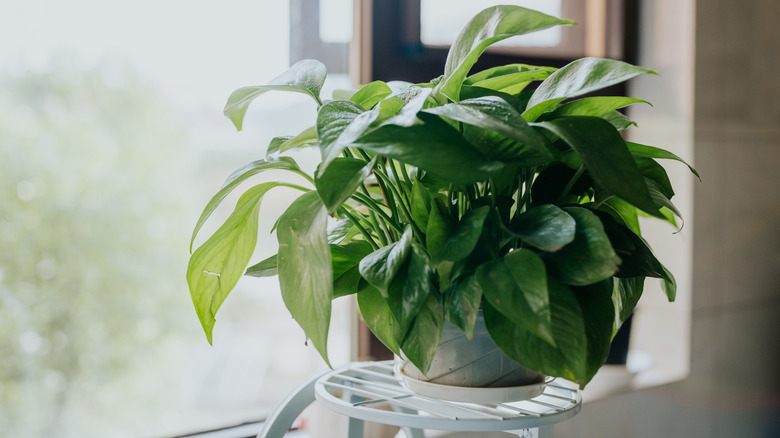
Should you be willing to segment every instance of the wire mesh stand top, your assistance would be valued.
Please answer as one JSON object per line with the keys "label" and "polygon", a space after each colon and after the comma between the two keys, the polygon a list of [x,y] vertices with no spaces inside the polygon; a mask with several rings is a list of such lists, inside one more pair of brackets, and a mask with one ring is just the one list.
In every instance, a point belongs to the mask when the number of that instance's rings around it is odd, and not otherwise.
{"label": "wire mesh stand top", "polygon": [[415,394],[403,386],[393,372],[393,361],[354,363],[327,373],[318,379],[315,386],[315,399],[331,410],[353,418],[390,425],[423,429],[469,431],[505,431],[534,428],[551,425],[575,416],[581,408],[581,397],[576,387],[568,386],[566,382],[554,381],[548,384],[542,394],[532,399],[516,402],[496,404],[479,404],[444,401]]}

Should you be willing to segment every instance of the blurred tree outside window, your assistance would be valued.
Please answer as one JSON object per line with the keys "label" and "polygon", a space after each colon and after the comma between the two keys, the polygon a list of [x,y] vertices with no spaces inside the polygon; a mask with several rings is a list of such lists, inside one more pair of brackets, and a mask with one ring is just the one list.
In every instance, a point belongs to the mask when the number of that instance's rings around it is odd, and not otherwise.
{"label": "blurred tree outside window", "polygon": [[[235,168],[264,156],[266,146],[273,136],[290,135],[314,123],[315,111],[308,98],[268,94],[250,108],[243,132],[237,133],[221,109],[233,88],[267,82],[288,67],[288,3],[237,1],[228,3],[139,1],[128,4],[110,4],[93,0],[75,0],[66,4],[50,0],[8,4],[0,18],[0,437],[163,437],[261,419],[303,378],[324,365],[284,308],[275,279],[243,279],[217,315],[213,348],[207,343],[190,300],[185,278],[190,234],[202,208]],[[335,363],[349,359],[349,316],[345,300],[335,309],[330,353]],[[257,260],[276,252],[271,222],[261,220]],[[261,209],[272,215],[290,203],[292,191],[271,193]],[[195,244],[200,244],[233,209],[229,198],[205,227]],[[330,75],[323,96],[350,83],[346,75]],[[295,157],[306,167],[315,150]]]}

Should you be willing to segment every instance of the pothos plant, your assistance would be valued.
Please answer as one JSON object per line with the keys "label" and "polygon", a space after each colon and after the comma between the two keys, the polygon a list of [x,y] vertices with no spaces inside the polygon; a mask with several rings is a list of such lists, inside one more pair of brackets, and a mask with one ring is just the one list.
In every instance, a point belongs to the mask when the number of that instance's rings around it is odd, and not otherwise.
{"label": "pothos plant", "polygon": [[[339,91],[328,101],[319,97],[327,71],[319,61],[303,60],[266,85],[240,88],[231,94],[224,111],[240,131],[247,106],[260,95],[272,90],[309,94],[317,105],[317,123],[295,136],[273,138],[264,157],[235,171],[206,206],[195,227],[192,240],[226,195],[254,175],[276,169],[299,175],[302,184],[274,181],[248,187],[223,225],[191,255],[187,276],[192,298],[209,343],[217,310],[241,276],[278,276],[285,306],[326,361],[332,299],[354,294],[362,317],[372,332],[393,352],[404,355],[422,371],[428,370],[447,319],[472,337],[478,311],[482,309],[488,332],[502,351],[525,367],[586,385],[606,359],[613,335],[637,305],[646,277],[660,278],[670,302],[675,296],[675,280],[641,237],[638,216],[646,215],[675,223],[674,191],[659,159],[683,160],[663,149],[625,141],[620,132],[634,124],[617,109],[645,101],[628,97],[596,96],[594,92],[652,71],[611,59],[581,58],[559,69],[515,63],[474,73],[469,71],[488,46],[506,38],[572,22],[515,6],[496,6],[481,11],[464,28],[450,49],[443,75],[425,84],[374,81],[353,92]],[[290,187],[302,193],[275,222],[279,253],[247,268],[256,245],[261,198],[275,187]],[[303,147],[318,147],[322,161],[310,176],[286,153]]]}

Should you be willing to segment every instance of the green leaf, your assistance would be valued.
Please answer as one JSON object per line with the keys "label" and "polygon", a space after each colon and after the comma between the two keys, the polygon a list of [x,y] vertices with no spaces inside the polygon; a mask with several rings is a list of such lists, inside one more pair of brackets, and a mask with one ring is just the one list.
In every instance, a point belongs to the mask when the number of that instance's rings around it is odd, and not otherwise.
{"label": "green leaf", "polygon": [[483,151],[487,156],[496,159],[507,160],[520,159],[530,148],[550,160],[556,157],[555,151],[548,147],[544,137],[531,127],[511,105],[499,97],[492,96],[482,98],[470,99],[425,110],[428,112],[471,125],[497,132],[516,141],[518,143],[511,143],[507,149],[500,150],[487,150]]}
{"label": "green leaf", "polygon": [[[417,115],[423,108],[432,91],[430,88],[410,87],[409,88],[393,96],[393,102],[397,97],[402,103],[401,109],[394,116],[383,122],[384,125],[394,125],[407,127],[418,123]],[[391,105],[390,108],[395,109],[397,105]]]}
{"label": "green leaf", "polygon": [[242,128],[243,119],[249,105],[254,99],[268,91],[274,90],[304,93],[311,96],[317,103],[321,104],[319,95],[327,74],[324,64],[316,60],[306,59],[298,62],[291,66],[286,72],[270,81],[267,85],[244,87],[236,90],[230,95],[223,112],[234,124],[240,132]]}
{"label": "green leaf", "polygon": [[345,148],[351,146],[356,139],[362,135],[379,116],[379,110],[364,111],[360,105],[349,101],[331,101],[321,107],[317,119],[317,130],[319,138],[322,161],[319,167],[318,174],[322,174],[333,160],[338,157]]}
{"label": "green leaf", "polygon": [[675,193],[665,169],[653,159],[647,158],[635,158],[637,166],[646,179],[652,180],[656,187],[666,198],[671,199]]}
{"label": "green leaf", "polygon": [[437,86],[437,93],[448,97],[453,101],[458,101],[460,88],[471,68],[487,47],[494,43],[516,35],[520,35],[544,29],[561,24],[573,24],[573,22],[554,17],[535,11],[516,6],[501,5],[490,7],[482,11],[469,21],[453,43],[449,51],[445,67],[445,73],[443,78]]}
{"label": "green leaf", "polygon": [[473,274],[456,281],[452,288],[449,289],[445,295],[445,306],[447,317],[452,323],[463,330],[469,340],[473,339],[475,325],[483,294],[482,288]]}
{"label": "green leaf", "polygon": [[617,60],[590,57],[576,60],[559,69],[540,84],[529,101],[528,107],[530,108],[548,101],[560,99],[568,99],[596,91],[625,81],[642,74],[656,74],[655,72]]}
{"label": "green leaf", "polygon": [[358,307],[363,318],[371,332],[385,345],[394,353],[400,356],[400,344],[404,336],[404,332],[398,322],[394,317],[385,299],[380,291],[371,285],[367,285],[364,289],[360,290],[357,294],[357,299]]}
{"label": "green leaf", "polygon": [[638,126],[637,123],[631,120],[619,111],[613,111],[606,114],[601,117],[609,123],[619,131],[622,131],[632,126]]}
{"label": "green leaf", "polygon": [[607,122],[600,118],[585,116],[568,116],[536,124],[553,133],[565,141],[579,154],[591,177],[611,193],[620,197],[653,216],[662,217],[651,197],[643,176],[637,166],[624,141],[618,132]]}
{"label": "green leaf", "polygon": [[367,282],[377,288],[385,298],[388,298],[388,292],[391,283],[403,266],[406,261],[410,251],[413,236],[411,228],[409,226],[402,236],[400,240],[397,241],[378,249],[361,260],[359,265],[361,275],[365,278]]}
{"label": "green leaf", "polygon": [[444,323],[444,307],[437,292],[429,295],[416,317],[401,345],[401,349],[405,356],[424,374],[428,372],[440,340],[442,334]]}
{"label": "green leaf", "polygon": [[412,185],[412,192],[410,205],[412,217],[415,222],[421,230],[426,230],[429,220],[429,213],[432,207],[432,198],[430,193],[419,180],[415,179]]}
{"label": "green leaf", "polygon": [[476,271],[476,279],[484,294],[485,299],[514,324],[554,345],[556,341],[553,337],[551,325],[550,308],[547,283],[547,275],[544,263],[534,252],[526,249],[520,249],[509,253],[501,259],[488,262],[479,266]]}
{"label": "green leaf", "polygon": [[474,85],[482,81],[509,76],[519,73],[526,73],[533,77],[540,72],[546,72],[547,76],[558,69],[553,67],[538,66],[516,63],[514,64],[508,64],[490,68],[481,71],[473,74],[467,77],[463,85]]}
{"label": "green leaf", "polygon": [[357,293],[359,290],[367,284],[362,278],[359,272],[359,268],[355,266],[339,276],[334,280],[333,289],[333,299]]}
{"label": "green leaf", "polygon": [[243,273],[256,246],[260,201],[267,191],[282,184],[273,182],[253,186],[240,197],[233,212],[221,227],[202,245],[190,257],[187,274],[187,280],[194,305],[208,341],[212,343],[212,332],[217,311],[229,293],[234,287]]}
{"label": "green leaf", "polygon": [[697,171],[692,166],[676,155],[666,150],[651,146],[644,145],[636,143],[626,142],[630,153],[636,158],[669,159],[677,161],[686,165],[695,176],[700,180],[701,179]]}
{"label": "green leaf", "polygon": [[328,230],[328,242],[331,244],[338,244],[344,241],[348,241],[350,237],[358,233],[356,228],[353,223],[347,220],[341,220],[332,225]]}
{"label": "green leaf", "polygon": [[641,231],[638,219],[637,208],[621,199],[616,197],[610,197],[601,204],[598,209],[609,214],[622,225],[626,227],[636,234],[641,236]]}
{"label": "green leaf", "polygon": [[266,160],[274,159],[284,152],[309,146],[316,146],[318,140],[316,126],[309,127],[294,137],[277,137],[272,140],[266,151]]}
{"label": "green leaf", "polygon": [[613,327],[616,314],[612,299],[613,295],[613,283],[612,278],[589,286],[576,288],[574,292],[584,316],[585,332],[587,340],[586,359],[586,372],[584,378],[586,382],[591,380],[596,373],[605,362],[609,354],[613,333]]}
{"label": "green leaf", "polygon": [[406,127],[391,125],[383,126],[365,135],[356,142],[357,146],[373,153],[397,160],[430,172],[434,176],[458,184],[470,184],[487,179],[503,167],[502,163],[489,160],[467,143],[460,134],[445,122],[434,116],[428,116],[423,124]]}
{"label": "green leaf", "polygon": [[572,116],[576,115],[601,117],[613,111],[635,103],[650,103],[641,99],[617,96],[595,96],[576,100],[561,106],[549,114],[549,118],[553,118],[565,116]]}
{"label": "green leaf", "polygon": [[277,238],[279,243],[278,266],[282,297],[288,310],[311,340],[325,361],[329,364],[327,353],[327,341],[330,319],[333,282],[330,247],[327,242],[327,211],[316,192],[309,192],[296,199],[279,219]]}
{"label": "green leaf", "polygon": [[613,278],[613,288],[612,299],[615,312],[615,318],[612,333],[613,338],[622,325],[633,312],[642,295],[645,277],[636,277],[632,278]]}
{"label": "green leaf", "polygon": [[367,163],[363,160],[348,158],[335,158],[324,172],[315,172],[315,185],[317,191],[331,215],[361,186],[363,181],[371,174],[376,158]]}
{"label": "green leaf", "polygon": [[[297,164],[292,158],[287,157],[283,157],[278,160],[269,161],[263,160],[254,161],[243,166],[232,173],[227,179],[221,188],[211,199],[207,204],[198,220],[191,237],[190,250],[199,231],[205,222],[232,190],[250,177],[268,170],[287,170],[309,179],[308,175],[299,168]],[[285,184],[285,186],[305,191],[309,190],[295,185]]]}
{"label": "green leaf", "polygon": [[374,81],[361,87],[349,100],[353,101],[365,109],[370,109],[376,105],[380,101],[392,93],[392,91],[386,83],[381,81]]}
{"label": "green leaf", "polygon": [[427,225],[425,232],[426,236],[426,246],[433,263],[437,264],[442,261],[442,255],[443,249],[448,239],[455,231],[457,225],[455,221],[449,214],[443,202],[432,202]]}
{"label": "green leaf", "polygon": [[532,82],[546,79],[556,69],[540,69],[529,70],[491,77],[486,79],[471,83],[473,86],[490,89],[510,94],[517,94],[521,92]]}
{"label": "green leaf", "polygon": [[407,260],[400,273],[394,277],[387,291],[387,300],[393,314],[404,330],[409,326],[422,307],[428,297],[435,289],[433,282],[433,271],[429,257],[423,247],[416,243],[412,243]]}
{"label": "green leaf", "polygon": [[275,254],[248,268],[247,269],[244,275],[258,278],[265,277],[272,277],[278,275],[278,271],[277,266],[278,266],[277,255]]}
{"label": "green leaf", "polygon": [[512,225],[512,231],[522,240],[544,251],[551,252],[557,251],[574,240],[575,236],[576,222],[571,216],[553,204],[544,204],[530,209],[519,215]]}
{"label": "green leaf", "polygon": [[456,222],[450,218],[442,206],[432,207],[426,232],[428,251],[434,263],[437,264],[442,261],[457,261],[466,257],[473,251],[482,232],[483,224],[490,211],[490,206],[482,206],[468,212],[460,221]]}
{"label": "green leaf", "polygon": [[526,367],[549,375],[560,376],[579,383],[582,388],[587,382],[587,337],[583,314],[575,294],[567,287],[548,277],[548,289],[549,293],[553,336],[557,346],[552,345],[521,326],[516,324],[498,311],[492,303],[484,303],[483,307],[486,326],[491,337],[505,354]]}
{"label": "green leaf", "polygon": [[362,278],[359,272],[359,263],[364,257],[372,252],[372,247],[367,241],[354,241],[344,245],[338,245],[330,244],[332,267],[334,282],[333,298],[347,295],[358,292],[362,282]]}
{"label": "green leaf", "polygon": [[593,284],[613,276],[618,270],[621,260],[615,252],[600,220],[593,212],[581,207],[565,207],[564,211],[574,218],[576,225],[575,240],[555,253],[543,253],[544,259],[551,274],[564,283],[577,286],[583,286]]}

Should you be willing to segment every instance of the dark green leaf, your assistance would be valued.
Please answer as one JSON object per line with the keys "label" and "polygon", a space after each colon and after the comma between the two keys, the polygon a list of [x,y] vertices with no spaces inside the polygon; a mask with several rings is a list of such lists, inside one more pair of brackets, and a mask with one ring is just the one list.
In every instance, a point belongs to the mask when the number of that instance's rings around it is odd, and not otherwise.
{"label": "dark green leaf", "polygon": [[[190,245],[190,250],[199,231],[205,222],[232,190],[250,177],[268,170],[287,170],[302,176],[308,179],[309,177],[301,170],[293,159],[288,157],[283,157],[278,160],[270,161],[260,160],[249,163],[234,171],[227,179],[221,188],[210,200],[199,218],[192,235]],[[285,184],[285,186],[305,191],[309,190],[294,185]]]}
{"label": "dark green leaf", "polygon": [[335,158],[339,156],[345,148],[351,146],[356,139],[362,135],[377,118],[379,114],[379,110],[364,111],[360,105],[349,101],[331,101],[321,107],[317,119],[317,130],[319,138],[322,161],[319,167],[320,175]]}
{"label": "dark green leaf", "polygon": [[675,194],[671,183],[665,169],[653,159],[647,158],[636,158],[637,165],[643,175],[647,178],[653,181],[660,192],[670,200]]}
{"label": "dark green leaf", "polygon": [[507,318],[490,303],[483,304],[486,325],[489,333],[501,350],[511,358],[528,368],[550,375],[559,376],[579,383],[582,388],[587,382],[587,338],[583,314],[575,294],[567,287],[548,277],[548,286],[551,310],[552,332],[557,345],[554,346]]}
{"label": "dark green leaf", "polygon": [[653,216],[662,217],[651,197],[644,179],[620,134],[607,122],[600,118],[584,116],[569,116],[537,124],[557,135],[567,143],[579,154],[591,177],[611,193],[620,197]]}
{"label": "dark green leaf", "polygon": [[589,210],[579,207],[565,207],[564,211],[574,218],[576,225],[575,240],[556,252],[542,254],[551,274],[564,283],[577,286],[586,286],[607,279],[616,273],[621,260],[612,248],[610,241],[599,218]]}
{"label": "dark green leaf", "polygon": [[615,308],[612,301],[613,291],[613,279],[609,279],[590,286],[575,288],[574,293],[582,310],[582,314],[587,316],[584,320],[587,343],[587,352],[585,382],[590,381],[606,360],[609,354],[611,342],[613,337],[613,327],[615,319]]}
{"label": "dark green leaf", "polygon": [[464,140],[459,133],[443,121],[434,116],[430,116],[421,124],[405,127],[390,125],[383,126],[367,134],[356,142],[356,145],[368,151],[418,167],[430,173],[434,176],[458,184],[470,184],[488,179],[492,174],[502,168],[502,163],[488,160]]}
{"label": "dark green leaf", "polygon": [[405,332],[401,328],[399,323],[395,319],[385,299],[378,289],[368,284],[364,289],[360,290],[357,294],[357,299],[358,307],[363,318],[371,332],[394,353],[400,356],[400,344]]}
{"label": "dark green leaf", "polygon": [[426,230],[428,224],[432,201],[431,194],[419,180],[415,179],[412,185],[411,210],[412,218],[421,230]]}
{"label": "dark green leaf", "polygon": [[433,270],[428,255],[418,243],[412,243],[408,257],[401,270],[392,280],[387,291],[387,301],[394,316],[401,325],[402,329],[406,330],[422,307],[428,297],[435,288],[433,284]]}
{"label": "dark green leaf", "polygon": [[610,59],[596,58],[589,57],[576,60],[561,68],[551,75],[539,85],[528,104],[529,109],[539,104],[552,100],[573,98],[620,83],[642,74],[655,74],[655,72],[620,61]]}
{"label": "dark green leaf", "polygon": [[361,186],[363,182],[371,173],[376,160],[374,159],[367,163],[363,160],[348,158],[335,158],[324,172],[315,172],[315,185],[317,191],[331,215]]}
{"label": "dark green leaf", "polygon": [[223,225],[201,246],[190,257],[187,273],[187,280],[194,305],[208,341],[212,343],[212,332],[215,321],[215,316],[222,303],[241,277],[256,246],[259,210],[260,202],[267,191],[282,184],[273,182],[269,182],[252,187],[240,197],[233,212]]}
{"label": "dark green leaf", "polygon": [[631,120],[619,111],[613,111],[606,114],[601,117],[609,123],[619,131],[625,130],[632,126],[637,126],[636,122]]}
{"label": "dark green leaf", "polygon": [[505,160],[520,159],[528,150],[522,146],[529,147],[549,160],[555,159],[557,151],[548,147],[544,137],[531,127],[511,105],[499,97],[490,96],[485,98],[471,99],[425,110],[428,112],[471,125],[497,132],[516,141],[511,149],[483,151],[488,157]]}
{"label": "dark green leaf", "polygon": [[576,224],[573,218],[568,214],[553,204],[545,204],[530,209],[518,216],[512,227],[512,231],[522,240],[544,251],[551,252],[557,251],[574,240]]}
{"label": "dark green leaf", "polygon": [[440,340],[444,324],[444,307],[437,292],[429,295],[421,308],[402,343],[401,348],[404,355],[424,374],[428,372]]}
{"label": "dark green leaf", "polygon": [[230,96],[223,112],[234,124],[238,130],[242,129],[243,118],[250,103],[257,97],[265,92],[273,90],[297,92],[307,94],[314,98],[317,103],[321,104],[319,95],[327,74],[324,64],[316,60],[306,59],[298,62],[291,66],[286,72],[270,81],[267,85],[245,87],[235,90]]}
{"label": "dark green leaf", "polygon": [[359,265],[361,274],[366,281],[377,288],[386,299],[388,296],[388,291],[393,280],[404,265],[410,252],[413,237],[411,228],[409,226],[399,241],[390,244],[378,249],[361,260]]}
{"label": "dark green leaf", "polygon": [[682,159],[676,155],[663,149],[630,142],[626,142],[630,153],[636,158],[670,159],[671,159],[685,164],[695,176],[701,180],[700,176],[696,170]]}
{"label": "dark green leaf", "polygon": [[527,73],[531,75],[535,75],[539,72],[546,72],[547,76],[557,70],[555,67],[536,66],[516,63],[517,64],[508,64],[486,69],[468,76],[464,82],[464,85],[473,85],[479,82],[485,81],[490,79],[502,77],[519,73]]}
{"label": "dark green leaf", "polygon": [[612,300],[616,313],[612,331],[613,338],[622,325],[633,312],[638,302],[642,295],[645,277],[635,277],[633,278],[616,278],[612,280],[614,281]]}
{"label": "dark green leaf", "polygon": [[353,95],[348,99],[360,105],[365,109],[370,109],[380,101],[392,93],[392,91],[386,83],[381,81],[374,81],[363,86]]}
{"label": "dark green leaf", "polygon": [[551,323],[546,271],[543,261],[532,251],[525,249],[512,251],[501,259],[482,264],[476,271],[476,279],[484,294],[485,299],[507,318],[525,330],[543,339],[551,344],[555,345]]}
{"label": "dark green leaf", "polygon": [[274,138],[267,148],[266,155],[266,159],[274,159],[284,152],[309,146],[317,146],[317,135],[316,126],[309,127],[296,136],[294,137],[278,137]]}
{"label": "dark green leaf", "polygon": [[437,264],[442,261],[442,257],[443,249],[446,244],[448,239],[455,231],[457,224],[453,218],[449,214],[442,202],[432,202],[426,230],[426,242],[427,250],[434,264]]}
{"label": "dark green leaf", "polygon": [[486,88],[510,94],[518,94],[529,84],[534,81],[538,81],[546,79],[555,69],[541,69],[529,70],[507,74],[499,76],[494,76],[469,84],[477,87]]}
{"label": "dark green leaf", "polygon": [[362,288],[368,284],[362,279],[362,277],[359,272],[359,268],[355,266],[342,274],[336,278],[335,277],[333,288],[333,299],[357,293]]}
{"label": "dark green leaf", "polygon": [[445,295],[445,299],[447,318],[455,325],[463,330],[469,340],[473,339],[475,325],[483,294],[482,290],[474,275],[471,275],[460,279],[449,289]]}
{"label": "dark green leaf", "polygon": [[278,275],[278,271],[277,267],[278,263],[276,253],[268,258],[248,268],[247,269],[244,275],[250,276],[258,278],[265,277],[272,277]]}
{"label": "dark green leaf", "polygon": [[438,92],[454,101],[458,101],[460,88],[466,76],[479,57],[487,47],[494,43],[512,36],[524,34],[562,24],[574,24],[570,21],[561,19],[517,6],[502,5],[490,7],[482,11],[469,21],[451,46],[446,62],[444,77],[437,87]]}
{"label": "dark green leaf", "polygon": [[282,297],[290,313],[311,340],[328,364],[327,341],[330,319],[333,282],[331,259],[331,251],[327,242],[327,211],[316,192],[309,192],[298,198],[280,217],[277,232],[277,238],[279,243],[278,266]]}
{"label": "dark green leaf", "polygon": [[638,219],[637,208],[621,199],[616,197],[610,197],[599,206],[599,210],[609,213],[616,221],[629,229],[637,235],[641,235],[641,231]]}

